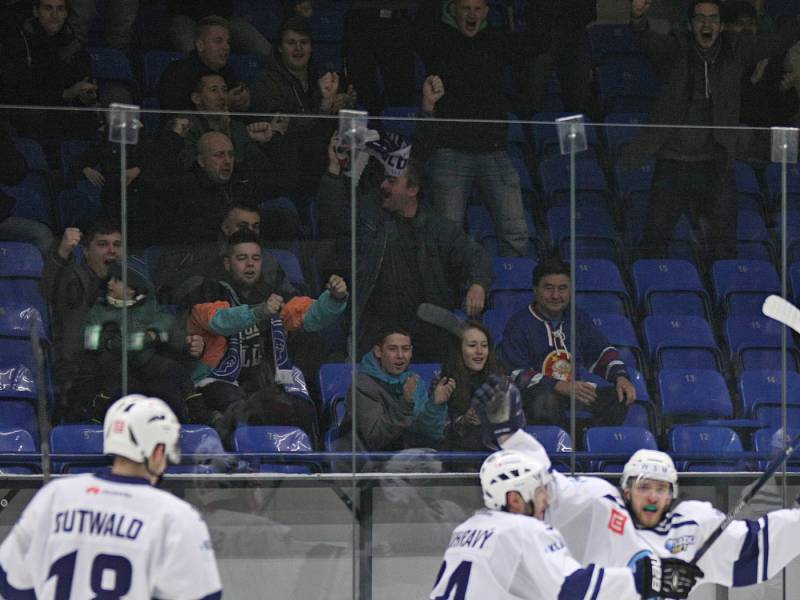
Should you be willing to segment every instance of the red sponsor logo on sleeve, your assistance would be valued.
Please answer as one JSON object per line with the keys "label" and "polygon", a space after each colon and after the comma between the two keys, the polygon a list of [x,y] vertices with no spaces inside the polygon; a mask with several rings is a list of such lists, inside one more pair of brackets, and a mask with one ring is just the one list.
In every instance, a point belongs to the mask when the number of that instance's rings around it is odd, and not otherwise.
{"label": "red sponsor logo on sleeve", "polygon": [[624,528],[628,518],[625,514],[621,512],[616,509],[612,509],[611,515],[608,524],[608,529],[613,532],[620,535],[624,534]]}
{"label": "red sponsor logo on sleeve", "polygon": [[85,493],[90,494],[96,495],[100,493],[100,488],[95,486],[91,486],[87,488],[86,487]]}

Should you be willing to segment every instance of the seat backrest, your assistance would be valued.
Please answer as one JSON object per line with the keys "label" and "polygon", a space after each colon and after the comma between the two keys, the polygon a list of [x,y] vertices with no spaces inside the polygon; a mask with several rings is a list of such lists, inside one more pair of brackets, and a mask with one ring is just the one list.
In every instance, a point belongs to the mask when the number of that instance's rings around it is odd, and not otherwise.
{"label": "seat backrest", "polygon": [[36,447],[33,438],[30,432],[22,428],[8,427],[0,425],[0,452],[7,453],[13,453],[36,452]]}
{"label": "seat backrest", "polygon": [[533,270],[536,265],[536,261],[529,258],[520,258],[494,257],[492,260],[492,271],[494,275],[491,290],[522,290],[530,292],[532,288],[532,282],[531,278]]}
{"label": "seat backrest", "polygon": [[249,452],[253,453],[264,452],[309,452],[313,450],[309,437],[302,429],[292,426],[262,425],[260,426],[238,426],[234,434],[234,450],[238,452]]}
{"label": "seat backrest", "polygon": [[675,259],[641,259],[634,262],[631,268],[631,275],[638,304],[643,307],[649,295],[654,292],[661,291],[690,291],[702,294],[706,293],[701,281],[696,267],[688,261]]}
{"label": "seat backrest", "polygon": [[591,427],[586,430],[584,437],[585,449],[590,452],[606,453],[615,452],[627,452],[632,453],[639,449],[645,448],[657,450],[658,448],[655,438],[649,430],[641,427],[623,426],[605,426],[601,427]]}
{"label": "seat backrest", "polygon": [[[703,468],[697,470],[710,470],[713,466],[726,460],[726,454],[743,452],[743,447],[739,435],[732,429],[722,426],[682,425],[676,425],[671,429],[668,437],[669,450],[677,454],[707,454],[708,460],[693,459],[684,461],[676,460],[676,467],[680,470],[691,470],[699,463],[704,464]],[[728,464],[732,459],[738,464],[742,460],[727,458]]]}
{"label": "seat backrest", "polygon": [[24,242],[4,241],[0,241],[0,278],[5,277],[32,278],[37,279],[41,277],[43,266],[43,259],[40,251],[32,244]]}
{"label": "seat backrest", "polygon": [[574,277],[576,292],[613,292],[628,298],[628,292],[618,266],[612,261],[601,259],[579,258],[576,263],[574,270]]}
{"label": "seat backrest", "polygon": [[528,425],[523,429],[536,439],[548,453],[567,453],[572,451],[573,447],[571,436],[560,427],[556,426],[540,425]]}
{"label": "seat backrest", "polygon": [[785,399],[786,404],[800,404],[800,374],[788,370],[786,384],[787,393],[784,399],[782,392],[783,388],[783,379],[782,372],[777,370],[762,371],[758,370],[744,372],[737,378],[737,388],[742,401],[744,415],[749,418],[755,416],[754,410],[757,406],[765,404],[776,405],[781,405]]}
{"label": "seat backrest", "polygon": [[505,308],[499,307],[484,311],[482,318],[482,322],[489,330],[496,346],[502,341],[503,332],[505,328],[506,324],[513,313]]}
{"label": "seat backrest", "polygon": [[706,418],[731,418],[733,414],[733,405],[724,378],[719,372],[703,369],[662,369],[657,376],[657,384],[661,402],[663,416],[671,420],[680,418],[690,420],[696,420]]}
{"label": "seat backrest", "polygon": [[715,261],[712,266],[711,275],[716,303],[721,305],[730,294],[752,292],[761,293],[778,292],[780,288],[780,283],[777,272],[772,264],[763,260],[724,259]]}
{"label": "seat backrest", "polygon": [[84,454],[103,454],[103,426],[98,424],[67,424],[57,426],[52,429],[50,439],[51,451],[55,453]]}
{"label": "seat backrest", "polygon": [[677,315],[673,316],[657,316],[645,316],[642,326],[645,342],[649,351],[651,359],[655,360],[664,348],[710,348],[718,353],[718,347],[712,329],[706,320],[699,317]]}
{"label": "seat backrest", "polygon": [[[733,316],[726,319],[723,326],[724,337],[733,358],[747,348],[781,348],[782,342],[781,328],[784,326],[778,322],[765,316]],[[795,343],[790,333],[786,338],[789,349],[795,348]]]}
{"label": "seat backrest", "polygon": [[323,403],[323,413],[327,413],[328,409],[335,398],[345,396],[352,382],[352,363],[327,363],[322,365],[319,370],[319,385]]}
{"label": "seat backrest", "polygon": [[419,375],[427,388],[441,370],[441,363],[411,363],[409,366],[409,371],[412,371]]}
{"label": "seat backrest", "polygon": [[224,452],[221,440],[218,433],[212,427],[200,425],[182,425],[180,435],[180,446],[182,454],[215,454]]}
{"label": "seat backrest", "polygon": [[306,280],[299,261],[296,255],[289,250],[275,249],[267,249],[265,250],[277,260],[289,279],[290,283],[295,284],[306,285]]}

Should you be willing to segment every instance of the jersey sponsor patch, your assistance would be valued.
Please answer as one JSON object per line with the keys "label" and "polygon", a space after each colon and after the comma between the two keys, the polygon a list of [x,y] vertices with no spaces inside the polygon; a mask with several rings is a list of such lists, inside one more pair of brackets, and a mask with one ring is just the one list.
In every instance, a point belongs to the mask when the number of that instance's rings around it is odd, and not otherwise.
{"label": "jersey sponsor patch", "polygon": [[675,554],[682,552],[695,543],[695,535],[686,535],[675,538],[666,539],[665,547],[670,553]]}
{"label": "jersey sponsor patch", "polygon": [[628,519],[627,515],[621,512],[616,509],[612,508],[611,515],[608,524],[608,529],[614,533],[615,533],[621,536],[624,532],[625,525]]}

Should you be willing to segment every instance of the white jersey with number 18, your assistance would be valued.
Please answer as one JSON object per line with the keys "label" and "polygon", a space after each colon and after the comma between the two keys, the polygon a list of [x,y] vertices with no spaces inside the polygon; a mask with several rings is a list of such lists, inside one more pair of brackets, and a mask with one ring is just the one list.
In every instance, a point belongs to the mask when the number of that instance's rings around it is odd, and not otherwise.
{"label": "white jersey with number 18", "polygon": [[108,474],[80,475],[53,481],[37,493],[0,547],[0,595],[7,599],[65,600],[94,598],[136,600],[217,600],[222,597],[219,575],[207,528],[197,511],[187,503],[165,491],[154,488],[143,479]]}

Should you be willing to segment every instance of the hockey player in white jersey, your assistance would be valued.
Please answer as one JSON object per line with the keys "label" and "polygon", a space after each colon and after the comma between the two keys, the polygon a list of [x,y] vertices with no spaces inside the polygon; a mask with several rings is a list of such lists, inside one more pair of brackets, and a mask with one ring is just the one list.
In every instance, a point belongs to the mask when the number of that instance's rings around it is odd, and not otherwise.
{"label": "hockey player in white jersey", "polygon": [[[636,452],[625,465],[621,481],[621,493],[602,479],[593,477],[567,477],[553,472],[558,501],[551,504],[544,519],[562,532],[570,549],[584,564],[591,562],[606,566],[634,565],[640,556],[650,553],[689,561],[725,516],[708,502],[692,501],[678,502],[678,476],[672,460],[665,452],[643,449]],[[714,544],[712,552],[706,553],[697,563],[704,574],[697,584],[711,582],[730,587],[748,586],[764,581],[776,574],[800,553],[800,546],[796,541],[800,534],[800,509],[776,510],[755,521],[734,520]],[[544,449],[537,440],[522,430],[524,419],[513,384],[494,382],[479,391],[477,407],[488,442],[494,439],[502,448],[520,451],[550,467],[550,462]],[[631,538],[616,533],[624,527],[637,535],[642,553],[630,556]],[[608,504],[615,505],[623,516],[608,520],[596,507]],[[515,412],[522,416],[514,424],[508,415]],[[492,423],[505,420],[503,429]]]}
{"label": "hockey player in white jersey", "polygon": [[503,450],[489,456],[481,467],[480,478],[486,509],[479,511],[455,529],[451,537],[430,600],[522,599],[541,600],[621,600],[656,597],[686,598],[699,572],[695,567],[674,559],[660,559],[652,555],[640,558],[634,571],[625,567],[607,568],[591,565],[584,568],[572,557],[560,533],[542,521],[552,499],[553,489],[551,476],[545,466],[522,452]]}
{"label": "hockey player in white jersey", "polygon": [[190,505],[165,491],[154,488],[170,462],[180,462],[179,436],[180,425],[172,410],[160,399],[129,395],[118,400],[107,411],[104,424],[104,453],[115,455],[111,472],[106,474],[84,474],[52,481],[36,494],[0,547],[0,596],[9,600],[84,600],[90,598],[137,600],[218,600],[222,595],[220,580],[207,528],[200,516]]}

